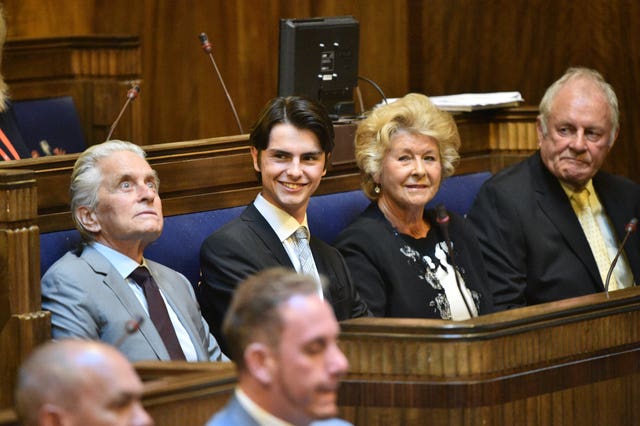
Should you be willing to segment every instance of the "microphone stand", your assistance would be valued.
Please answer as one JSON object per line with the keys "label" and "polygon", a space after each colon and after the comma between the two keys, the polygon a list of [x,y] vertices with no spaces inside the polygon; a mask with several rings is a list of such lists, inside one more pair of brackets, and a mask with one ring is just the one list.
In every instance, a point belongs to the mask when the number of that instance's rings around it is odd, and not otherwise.
{"label": "microphone stand", "polygon": [[612,274],[618,260],[629,237],[632,232],[635,232],[637,226],[638,220],[637,218],[632,218],[629,223],[625,226],[625,230],[626,234],[612,262],[607,274],[605,282],[605,292],[607,299],[609,296],[608,290]]}
{"label": "microphone stand", "polygon": [[457,287],[459,291],[469,315],[470,319],[474,317],[473,312],[470,307],[464,292],[463,291],[458,274],[454,257],[453,249],[449,235],[448,228],[449,221],[450,219],[445,207],[443,204],[439,204],[436,208],[436,219],[443,232],[451,260],[451,265],[454,275]]}
{"label": "microphone stand", "polygon": [[140,316],[131,319],[125,323],[125,328],[123,333],[117,341],[112,345],[117,348],[125,341],[127,337],[128,337],[139,330],[141,326],[144,321],[144,317]]}
{"label": "microphone stand", "polygon": [[109,141],[112,135],[124,112],[128,106],[133,100],[137,98],[140,92],[140,88],[138,85],[134,85],[127,91],[127,98],[125,103],[119,113],[117,117],[111,126],[105,141]]}
{"label": "microphone stand", "polygon": [[238,115],[234,104],[221,75],[218,68],[212,53],[212,46],[208,39],[206,33],[202,32],[199,36],[203,50],[209,57],[217,74],[219,80],[222,86],[228,101],[233,113],[239,129],[240,134],[244,134],[244,132]]}

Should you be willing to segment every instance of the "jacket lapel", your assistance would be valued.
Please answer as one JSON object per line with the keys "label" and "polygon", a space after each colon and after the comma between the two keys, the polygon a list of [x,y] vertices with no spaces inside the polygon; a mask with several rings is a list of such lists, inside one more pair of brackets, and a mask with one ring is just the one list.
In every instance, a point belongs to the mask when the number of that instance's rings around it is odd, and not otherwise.
{"label": "jacket lapel", "polygon": [[263,216],[259,212],[252,203],[245,210],[240,217],[254,233],[257,238],[264,246],[267,252],[271,252],[279,265],[287,266],[293,269],[293,265],[287,253],[277,235]]}
{"label": "jacket lapel", "polygon": [[185,296],[176,287],[184,284],[174,282],[177,277],[177,272],[175,276],[167,276],[162,273],[162,269],[154,262],[147,259],[147,265],[158,286],[162,291],[168,304],[169,304],[177,316],[180,322],[187,332],[196,350],[197,354],[199,360],[208,360],[208,356],[202,350],[201,338],[196,333],[198,329],[197,325],[193,323],[192,318],[186,310],[187,303],[177,303]]}
{"label": "jacket lapel", "polygon": [[[529,159],[529,163],[536,193],[536,202],[543,213],[548,217],[551,224],[563,238],[568,246],[578,257],[594,280],[601,283],[601,279],[596,262],[580,224],[567,196],[556,177],[551,174],[543,164],[539,153]],[[554,244],[553,240],[548,243]]]}
{"label": "jacket lapel", "polygon": [[139,333],[143,336],[150,346],[161,360],[170,360],[169,355],[154,325],[127,283],[115,269],[108,260],[92,247],[88,246],[83,251],[81,257],[86,261],[103,283],[111,289],[118,300],[127,311],[131,318],[144,318],[139,330]]}
{"label": "jacket lapel", "polygon": [[[612,177],[606,173],[600,172],[594,176],[593,181],[594,188],[606,213],[609,218],[618,243],[621,244],[626,234],[625,227],[633,217],[626,215],[632,215],[638,218],[640,213],[636,209],[637,196],[631,196],[627,192],[629,188],[623,188],[619,185],[611,181]],[[634,277],[640,276],[640,260],[639,251],[632,248],[640,246],[640,237],[636,231],[630,235],[625,247],[625,253],[627,257],[628,263],[632,270]]]}

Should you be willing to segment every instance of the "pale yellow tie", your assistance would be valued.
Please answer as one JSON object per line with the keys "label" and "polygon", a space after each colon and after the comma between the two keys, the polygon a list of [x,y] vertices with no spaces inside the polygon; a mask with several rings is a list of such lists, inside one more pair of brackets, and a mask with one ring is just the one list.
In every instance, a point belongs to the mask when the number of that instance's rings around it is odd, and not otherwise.
{"label": "pale yellow tie", "polygon": [[[574,193],[572,197],[577,208],[576,212],[581,225],[597,263],[598,269],[604,285],[606,278],[611,261],[609,257],[606,244],[600,228],[597,223],[589,202],[589,190],[583,189],[582,191]],[[609,285],[609,290],[617,290],[618,286],[614,275],[612,274]]]}

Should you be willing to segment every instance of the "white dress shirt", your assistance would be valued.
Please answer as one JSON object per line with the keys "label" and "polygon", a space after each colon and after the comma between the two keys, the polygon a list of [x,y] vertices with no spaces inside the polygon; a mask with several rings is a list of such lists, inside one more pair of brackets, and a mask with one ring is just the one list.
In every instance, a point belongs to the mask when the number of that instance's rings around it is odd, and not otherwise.
{"label": "white dress shirt", "polygon": [[[129,275],[140,265],[129,257],[109,247],[94,241],[91,245],[107,259],[129,285],[129,286],[147,314],[148,316],[148,306],[146,298],[142,289]],[[177,336],[181,347],[187,361],[198,361],[197,353],[194,345],[187,331],[180,321],[175,312],[167,301],[165,295],[160,286],[158,286]],[[146,266],[146,260],[143,259],[142,266]]]}
{"label": "white dress shirt", "polygon": [[[306,213],[302,223],[300,223],[292,216],[283,210],[267,201],[260,193],[254,201],[254,205],[260,214],[264,217],[276,234],[283,245],[296,271],[301,273],[301,267],[299,259],[296,252],[295,242],[293,235],[300,226],[304,226],[309,230]],[[323,297],[318,270],[314,260],[313,262],[314,276],[317,282],[320,296]],[[308,232],[309,237],[311,232]]]}

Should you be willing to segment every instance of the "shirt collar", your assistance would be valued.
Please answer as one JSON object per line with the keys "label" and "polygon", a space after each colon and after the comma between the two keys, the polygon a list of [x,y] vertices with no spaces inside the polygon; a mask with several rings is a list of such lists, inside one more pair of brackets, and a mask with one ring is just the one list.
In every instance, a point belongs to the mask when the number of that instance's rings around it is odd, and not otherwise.
{"label": "shirt collar", "polygon": [[[140,265],[129,257],[103,244],[94,241],[90,245],[106,258],[118,272],[125,279]],[[147,267],[146,259],[143,258],[142,265],[143,266]]]}
{"label": "shirt collar", "polygon": [[259,212],[267,221],[277,235],[281,242],[283,242],[291,236],[299,226],[303,226],[306,228],[309,234],[308,222],[306,212],[302,223],[300,223],[292,216],[283,210],[267,201],[260,193],[254,201],[254,205]]}
{"label": "shirt collar", "polygon": [[[563,189],[569,198],[572,198],[573,195],[582,191],[583,190],[577,191],[573,189],[573,188],[561,181],[559,181]],[[590,179],[584,187],[585,188],[582,188],[587,190],[589,194],[589,198],[593,197],[595,193],[594,187],[593,186],[592,179]]]}
{"label": "shirt collar", "polygon": [[254,402],[238,387],[235,389],[235,394],[240,404],[256,422],[262,426],[293,426],[293,425],[276,417],[259,406]]}

